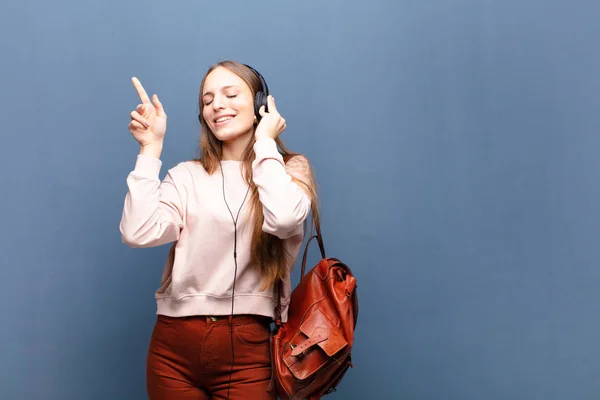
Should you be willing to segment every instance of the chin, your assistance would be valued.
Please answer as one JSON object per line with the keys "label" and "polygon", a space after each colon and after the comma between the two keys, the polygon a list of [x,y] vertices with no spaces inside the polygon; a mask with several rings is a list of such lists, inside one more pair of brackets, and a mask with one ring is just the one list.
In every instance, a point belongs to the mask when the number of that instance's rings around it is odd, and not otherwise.
{"label": "chin", "polygon": [[212,131],[216,138],[222,141],[227,141],[236,139],[241,137],[246,136],[252,133],[252,128],[246,129],[229,129],[225,128],[225,129],[221,128],[221,129],[217,128]]}

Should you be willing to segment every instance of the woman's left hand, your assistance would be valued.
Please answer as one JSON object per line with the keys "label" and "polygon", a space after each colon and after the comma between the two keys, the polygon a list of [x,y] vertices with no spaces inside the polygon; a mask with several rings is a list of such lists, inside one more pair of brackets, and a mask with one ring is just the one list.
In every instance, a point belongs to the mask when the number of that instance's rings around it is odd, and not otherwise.
{"label": "woman's left hand", "polygon": [[279,113],[276,108],[273,96],[269,95],[267,101],[269,111],[265,112],[265,107],[261,106],[259,112],[262,118],[257,127],[255,133],[255,139],[265,138],[276,139],[286,128],[286,121]]}

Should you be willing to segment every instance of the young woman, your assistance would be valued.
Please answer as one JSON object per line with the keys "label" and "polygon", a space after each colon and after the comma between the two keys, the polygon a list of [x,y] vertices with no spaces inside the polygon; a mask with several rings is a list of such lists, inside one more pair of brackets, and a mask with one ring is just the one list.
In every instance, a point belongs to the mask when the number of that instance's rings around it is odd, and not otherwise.
{"label": "young woman", "polygon": [[147,391],[150,399],[275,399],[275,394],[265,390],[271,378],[270,323],[275,317],[279,282],[282,282],[281,318],[285,323],[291,290],[290,273],[304,237],[305,221],[311,210],[317,218],[315,181],[306,157],[287,151],[279,137],[286,127],[262,76],[249,66],[232,61],[224,61],[210,68],[202,80],[199,97],[201,132],[201,159],[180,163],[168,171],[163,181],[159,181],[160,159],[168,118],[157,94],[150,99],[138,79],[132,79],[142,103],[131,114],[130,131],[141,147],[133,170],[127,177],[128,188],[120,226],[123,242],[132,247],[149,247],[172,243],[160,286],[155,295],[157,302],[157,319],[150,343],[147,364]]}

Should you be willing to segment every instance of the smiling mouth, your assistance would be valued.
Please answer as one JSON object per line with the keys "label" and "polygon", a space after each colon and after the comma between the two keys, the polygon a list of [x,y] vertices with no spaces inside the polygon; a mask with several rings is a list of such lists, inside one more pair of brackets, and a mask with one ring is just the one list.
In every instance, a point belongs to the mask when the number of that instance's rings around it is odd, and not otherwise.
{"label": "smiling mouth", "polygon": [[227,123],[232,120],[235,116],[233,115],[225,115],[227,116],[223,116],[216,119],[214,121],[217,125],[221,125]]}

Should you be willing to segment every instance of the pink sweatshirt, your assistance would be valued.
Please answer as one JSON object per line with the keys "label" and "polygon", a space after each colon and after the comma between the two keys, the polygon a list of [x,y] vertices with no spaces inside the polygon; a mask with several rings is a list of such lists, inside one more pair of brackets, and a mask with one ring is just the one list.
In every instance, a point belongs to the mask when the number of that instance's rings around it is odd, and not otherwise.
{"label": "pink sweatshirt", "polygon": [[[170,316],[209,315],[229,315],[231,311],[231,298],[235,265],[233,256],[234,240],[234,224],[223,197],[223,182],[221,170],[209,176],[200,163],[193,161],[183,162],[170,169],[161,184],[158,176],[163,162],[153,157],[138,154],[134,169],[127,177],[128,192],[125,199],[120,228],[123,242],[131,247],[152,247],[174,242],[166,262],[160,287],[156,290],[157,313]],[[292,176],[308,183],[309,165],[303,155],[292,158],[286,165],[277,149],[275,141],[270,139],[259,139],[254,146],[256,158],[252,165],[253,181],[257,187],[264,214],[263,230],[285,240],[287,248],[295,261],[304,237],[305,220],[310,211],[311,201],[305,191],[292,181]],[[248,218],[250,206],[249,193],[237,221],[237,261],[238,265],[233,314],[255,314],[273,317],[277,292],[272,288],[260,292],[261,281],[259,273],[250,264],[250,247],[252,231],[252,218]],[[248,185],[244,182],[240,161],[222,161],[226,198],[232,213],[236,215],[244,198]],[[282,320],[286,322],[291,288],[290,275],[292,264],[284,280],[282,303]]]}

